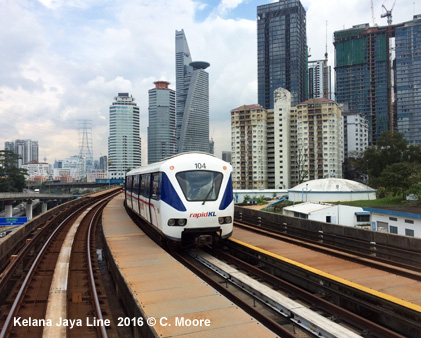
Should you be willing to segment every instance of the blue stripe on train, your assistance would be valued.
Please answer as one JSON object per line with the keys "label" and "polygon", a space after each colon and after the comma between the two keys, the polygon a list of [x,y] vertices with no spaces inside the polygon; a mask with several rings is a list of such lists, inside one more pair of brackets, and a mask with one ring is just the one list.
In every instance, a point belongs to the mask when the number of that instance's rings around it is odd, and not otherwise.
{"label": "blue stripe on train", "polygon": [[233,194],[232,181],[232,177],[230,174],[230,177],[224,193],[221,203],[219,207],[219,210],[224,210],[230,205],[233,200]]}
{"label": "blue stripe on train", "polygon": [[162,171],[161,186],[161,200],[165,202],[179,211],[185,211],[187,210],[178,195],[170,181],[167,175],[163,172]]}

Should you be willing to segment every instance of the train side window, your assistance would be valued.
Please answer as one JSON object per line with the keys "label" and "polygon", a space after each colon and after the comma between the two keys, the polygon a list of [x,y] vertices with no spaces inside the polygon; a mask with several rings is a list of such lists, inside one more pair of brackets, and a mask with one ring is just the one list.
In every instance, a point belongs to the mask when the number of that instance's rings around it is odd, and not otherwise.
{"label": "train side window", "polygon": [[150,176],[151,176],[150,174],[146,174],[145,177],[145,185],[144,196],[147,198],[151,197],[150,196]]}
{"label": "train side window", "polygon": [[134,176],[133,188],[133,192],[137,193],[137,192],[139,188],[139,175],[135,175],[137,176]]}
{"label": "train side window", "polygon": [[152,176],[152,185],[151,198],[158,200],[160,199],[160,173],[154,173],[150,176]]}
{"label": "train side window", "polygon": [[131,191],[131,176],[126,176],[126,191],[129,192]]}
{"label": "train side window", "polygon": [[141,186],[140,195],[145,196],[146,196],[145,192],[146,188],[146,175],[141,175]]}
{"label": "train side window", "polygon": [[142,190],[142,175],[139,174],[138,176],[139,182],[138,186],[138,190],[136,190],[136,192],[140,197]]}

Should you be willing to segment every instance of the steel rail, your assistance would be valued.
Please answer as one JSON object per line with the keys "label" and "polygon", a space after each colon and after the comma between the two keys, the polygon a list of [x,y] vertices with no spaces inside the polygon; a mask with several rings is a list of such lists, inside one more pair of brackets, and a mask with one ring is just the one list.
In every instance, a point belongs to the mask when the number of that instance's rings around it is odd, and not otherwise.
{"label": "steel rail", "polygon": [[236,295],[230,292],[225,288],[217,281],[200,269],[194,265],[179,252],[172,252],[173,257],[177,259],[181,263],[189,269],[203,280],[210,285],[220,293],[236,304],[246,312],[260,322],[265,326],[281,337],[286,338],[296,338],[296,336],[286,329],[281,325],[266,316],[257,310],[251,305],[247,303]]}
{"label": "steel rail", "polygon": [[370,332],[380,337],[389,338],[402,338],[403,336],[397,333],[356,314],[330,302],[324,299],[319,296],[269,273],[238,258],[219,249],[216,249],[211,253],[231,263],[273,285],[277,288],[281,289],[305,301],[309,304],[313,304],[316,307],[343,319],[346,322],[358,327],[363,331],[367,329]]}
{"label": "steel rail", "polygon": [[254,232],[293,244],[304,247],[341,258],[346,260],[355,262],[394,274],[399,275],[416,280],[421,280],[421,269],[416,267],[373,256],[341,248],[307,239],[300,239],[295,236],[287,235],[279,231],[267,228],[244,223],[236,221],[235,226]]}
{"label": "steel rail", "polygon": [[[95,212],[90,222],[87,235],[87,244],[86,248],[87,252],[86,252],[88,259],[88,266],[92,295],[94,300],[96,313],[101,322],[103,321],[103,317],[99,300],[95,283],[92,263],[91,252],[91,232],[95,218],[97,224],[98,220],[96,217],[99,212],[102,213],[103,209],[110,199],[106,200]],[[103,338],[107,338],[108,336],[104,325],[100,325],[100,331]]]}
{"label": "steel rail", "polygon": [[0,333],[0,338],[7,337],[7,331],[11,324],[13,316],[17,310],[18,307],[21,302],[29,282],[32,277],[39,262],[41,258],[44,254],[47,248],[52,240],[56,234],[69,219],[86,207],[87,206],[83,206],[75,211],[63,220],[52,233],[46,241],[37,255],[30,268],[23,282],[13,303]]}

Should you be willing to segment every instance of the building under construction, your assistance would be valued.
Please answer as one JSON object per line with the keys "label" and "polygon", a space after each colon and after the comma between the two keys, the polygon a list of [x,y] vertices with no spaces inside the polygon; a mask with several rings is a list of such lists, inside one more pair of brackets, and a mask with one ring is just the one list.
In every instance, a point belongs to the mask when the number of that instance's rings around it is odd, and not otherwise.
{"label": "building under construction", "polygon": [[405,139],[411,144],[421,144],[421,18],[420,14],[408,22],[392,25],[390,19],[388,26],[378,27],[371,27],[367,24],[359,25],[347,30],[335,31],[334,36],[336,83],[335,90],[336,102],[341,103],[348,103],[349,109],[361,112],[368,118],[370,131],[369,138],[370,144],[374,144],[383,131],[390,130],[397,130],[404,134]]}
{"label": "building under construction", "polygon": [[383,131],[394,129],[393,108],[391,97],[391,73],[388,35],[392,30],[387,27],[369,27],[369,24],[362,24],[346,30],[336,31],[334,35],[336,80],[335,93],[337,103],[348,103],[349,109],[359,111],[368,117],[370,129],[370,143],[374,144]]}

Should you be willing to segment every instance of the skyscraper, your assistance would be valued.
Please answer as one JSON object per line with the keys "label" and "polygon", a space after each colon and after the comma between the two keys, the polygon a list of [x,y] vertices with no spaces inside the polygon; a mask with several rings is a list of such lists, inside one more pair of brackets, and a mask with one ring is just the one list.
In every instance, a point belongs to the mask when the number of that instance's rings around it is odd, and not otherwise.
{"label": "skyscraper", "polygon": [[409,144],[421,144],[421,43],[421,15],[415,15],[413,20],[396,26],[395,43],[396,62],[395,79],[395,86],[397,100],[396,104],[397,126],[398,131],[402,133]]}
{"label": "skyscraper", "polygon": [[209,152],[209,74],[204,70],[210,66],[209,62],[199,61],[193,62],[190,53],[185,35],[183,30],[176,32],[176,132],[178,152],[195,151]]}
{"label": "skyscraper", "polygon": [[133,97],[127,93],[119,93],[115,100],[109,108],[110,118],[110,122],[108,144],[108,172],[109,178],[124,178],[127,170],[141,166],[141,145],[140,132],[139,109]]}
{"label": "skyscraper", "polygon": [[308,94],[309,98],[323,98],[332,99],[331,80],[331,66],[325,67],[326,60],[318,60],[314,61],[308,61],[308,85],[309,83]]}
{"label": "skyscraper", "polygon": [[155,88],[149,90],[149,115],[148,138],[148,164],[160,161],[165,158],[176,154],[176,133],[175,110],[175,91],[169,88],[169,82],[163,81],[154,82]]}
{"label": "skyscraper", "polygon": [[306,32],[306,14],[304,8],[299,0],[278,0],[280,1],[257,7],[257,34],[258,62],[258,103],[268,110],[274,108],[273,94],[275,90],[280,87],[288,90],[291,94],[292,100],[290,105],[294,106],[301,102],[305,101],[307,97],[307,55]]}
{"label": "skyscraper", "polygon": [[395,127],[391,124],[393,111],[390,97],[391,91],[390,59],[389,54],[388,27],[371,27],[367,24],[354,26],[350,29],[334,32],[336,84],[335,88],[336,102],[341,103],[348,103],[349,110],[356,110],[368,117],[370,130],[369,143],[374,144],[383,131],[391,130]]}
{"label": "skyscraper", "polygon": [[8,150],[20,156],[16,164],[16,168],[22,168],[22,164],[27,164],[31,162],[39,162],[39,152],[38,141],[33,141],[29,139],[25,140],[17,140],[9,142],[5,142],[5,150]]}

